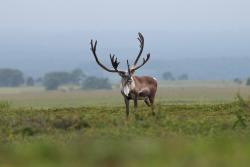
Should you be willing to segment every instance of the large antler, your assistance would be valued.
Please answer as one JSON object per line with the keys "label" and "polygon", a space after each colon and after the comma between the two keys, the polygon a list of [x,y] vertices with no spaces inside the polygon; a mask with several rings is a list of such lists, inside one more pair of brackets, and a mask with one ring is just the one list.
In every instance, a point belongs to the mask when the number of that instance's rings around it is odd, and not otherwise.
{"label": "large antler", "polygon": [[127,62],[127,66],[129,75],[131,75],[131,71],[128,59]]}
{"label": "large antler", "polygon": [[138,69],[144,65],[144,63],[145,65],[148,60],[149,60],[150,56],[150,53],[148,53],[146,58],[147,59],[143,58],[143,63],[140,65],[132,68],[131,71],[132,72],[136,71]]}
{"label": "large antler", "polygon": [[117,69],[119,64],[121,63],[119,62],[118,61],[114,54],[113,53],[113,57],[110,53],[110,57],[111,63],[114,69],[118,72],[120,71]]}
{"label": "large antler", "polygon": [[138,39],[140,43],[139,48],[140,46],[140,50],[136,59],[133,65],[133,66],[137,66],[136,65],[143,51],[144,45],[144,37],[143,36],[139,31],[138,35],[140,36],[136,39]]}
{"label": "large antler", "polygon": [[144,38],[143,36],[139,31],[138,35],[140,36],[136,39],[138,39],[140,43],[139,47],[140,45],[140,50],[138,55],[135,61],[131,70],[131,72],[133,72],[143,66],[148,61],[150,57],[150,53],[148,53],[146,58],[147,59],[143,58],[143,63],[141,65],[137,66],[136,65],[140,58],[143,51],[144,45]]}
{"label": "large antler", "polygon": [[114,54],[112,57],[110,53],[110,58],[112,65],[114,69],[114,70],[108,68],[101,63],[98,59],[96,52],[97,41],[96,40],[94,44],[93,45],[93,40],[91,40],[91,50],[93,54],[98,65],[100,66],[105,70],[109,72],[120,72],[124,73],[124,72],[117,69],[119,64],[119,61],[118,63],[117,58],[116,59]]}

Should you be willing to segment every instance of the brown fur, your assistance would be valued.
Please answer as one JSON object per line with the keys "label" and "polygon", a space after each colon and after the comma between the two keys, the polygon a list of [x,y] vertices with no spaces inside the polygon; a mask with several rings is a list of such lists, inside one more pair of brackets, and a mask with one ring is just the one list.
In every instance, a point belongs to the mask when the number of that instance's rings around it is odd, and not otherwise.
{"label": "brown fur", "polygon": [[132,90],[131,88],[129,95],[127,97],[122,91],[122,95],[123,94],[126,106],[126,115],[128,118],[129,114],[129,100],[134,100],[134,107],[135,113],[137,110],[137,106],[138,100],[144,100],[144,101],[147,105],[151,107],[153,115],[154,113],[154,101],[157,89],[157,82],[154,78],[147,76],[140,76],[142,77],[136,76],[132,76],[135,86]]}

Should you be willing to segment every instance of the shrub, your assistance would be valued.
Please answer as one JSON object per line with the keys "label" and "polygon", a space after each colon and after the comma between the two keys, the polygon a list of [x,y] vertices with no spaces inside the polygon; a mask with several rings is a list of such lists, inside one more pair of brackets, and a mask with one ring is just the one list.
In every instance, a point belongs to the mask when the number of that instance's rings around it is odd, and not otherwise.
{"label": "shrub", "polygon": [[165,80],[175,80],[175,79],[171,72],[165,72],[162,74],[162,78]]}
{"label": "shrub", "polygon": [[38,134],[38,129],[37,131],[34,127],[28,126],[26,127],[22,127],[15,130],[14,131],[15,134],[21,134],[23,136],[34,136],[37,132]]}
{"label": "shrub", "polygon": [[248,127],[247,126],[248,118],[248,114],[250,110],[250,107],[247,102],[243,99],[239,93],[238,93],[236,97],[237,98],[236,101],[237,107],[235,112],[234,113],[237,119],[234,123],[233,125],[233,129],[234,129],[239,125],[244,128]]}
{"label": "shrub", "polygon": [[235,78],[233,81],[238,84],[241,84],[242,82],[242,80],[238,78]]}
{"label": "shrub", "polygon": [[80,69],[76,69],[72,71],[71,74],[71,80],[73,84],[80,85],[80,84],[85,76],[84,72]]}
{"label": "shrub", "polygon": [[108,78],[100,78],[92,76],[88,77],[84,80],[84,81],[82,85],[82,89],[111,89],[112,87],[111,83],[109,82]]}
{"label": "shrub", "polygon": [[0,110],[5,110],[10,108],[10,103],[7,101],[0,101]]}
{"label": "shrub", "polygon": [[57,129],[68,130],[72,129],[79,130],[83,128],[88,128],[90,127],[89,123],[82,119],[82,118],[66,117],[56,117],[56,118],[52,120],[52,126]]}
{"label": "shrub", "polygon": [[250,76],[247,80],[246,85],[250,86]]}
{"label": "shrub", "polygon": [[56,90],[60,85],[68,83],[71,81],[71,74],[67,72],[53,72],[45,74],[43,81],[43,85],[45,86],[46,90]]}
{"label": "shrub", "polygon": [[28,77],[26,81],[26,85],[29,86],[34,86],[34,79],[32,77]]}
{"label": "shrub", "polygon": [[19,70],[15,69],[0,69],[0,86],[13,87],[19,86],[24,83],[23,73]]}
{"label": "shrub", "polygon": [[45,74],[44,78],[43,79],[43,85],[45,86],[46,90],[55,90],[60,86],[64,84],[69,84],[80,85],[80,84],[85,76],[85,75],[81,69],[76,69],[71,72],[52,72]]}
{"label": "shrub", "polygon": [[188,75],[187,74],[183,74],[179,76],[178,79],[179,80],[188,80]]}

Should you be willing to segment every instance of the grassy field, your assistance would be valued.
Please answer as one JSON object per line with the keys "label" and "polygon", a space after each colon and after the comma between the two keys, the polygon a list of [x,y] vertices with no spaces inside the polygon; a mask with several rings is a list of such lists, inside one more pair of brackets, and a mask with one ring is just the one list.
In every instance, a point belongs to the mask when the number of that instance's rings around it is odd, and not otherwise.
{"label": "grassy field", "polygon": [[[99,91],[47,92],[40,88],[0,89],[0,162],[0,166],[19,166],[23,167],[46,166],[100,166],[111,167],[144,166],[148,167],[169,166],[177,167],[182,166],[198,167],[203,166],[250,166],[250,121],[249,117],[250,112],[248,100],[250,93],[250,88],[231,84],[209,84],[205,85],[201,83],[191,84],[178,84],[164,83],[159,90],[157,100],[156,113],[154,117],[142,102],[137,113],[131,112],[129,120],[125,119],[123,102],[118,90],[106,91]],[[235,97],[238,91],[245,100]]]}
{"label": "grassy field", "polygon": [[[20,88],[0,88],[0,101],[9,101],[13,107],[21,107],[44,108],[49,108],[54,107],[58,108],[67,107],[98,106],[108,106],[112,105],[119,106],[123,104],[123,100],[119,89],[109,90],[85,91],[78,90],[66,92],[58,91],[46,91],[41,87],[22,87]],[[176,82],[161,82],[160,87],[157,92],[157,101],[160,101],[165,104],[188,103],[213,103],[211,104],[219,103],[232,102],[235,98],[236,94],[239,93],[246,99],[250,99],[250,87],[245,85],[240,86],[231,82],[215,81],[187,81],[183,82],[180,81]]]}

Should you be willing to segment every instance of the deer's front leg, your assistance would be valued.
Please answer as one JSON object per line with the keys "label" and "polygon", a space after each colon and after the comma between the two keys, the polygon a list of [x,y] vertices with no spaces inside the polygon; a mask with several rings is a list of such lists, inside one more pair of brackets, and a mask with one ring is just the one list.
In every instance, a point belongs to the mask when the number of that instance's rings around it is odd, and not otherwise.
{"label": "deer's front leg", "polygon": [[125,96],[124,95],[124,100],[126,107],[126,115],[128,119],[129,113],[129,99]]}

